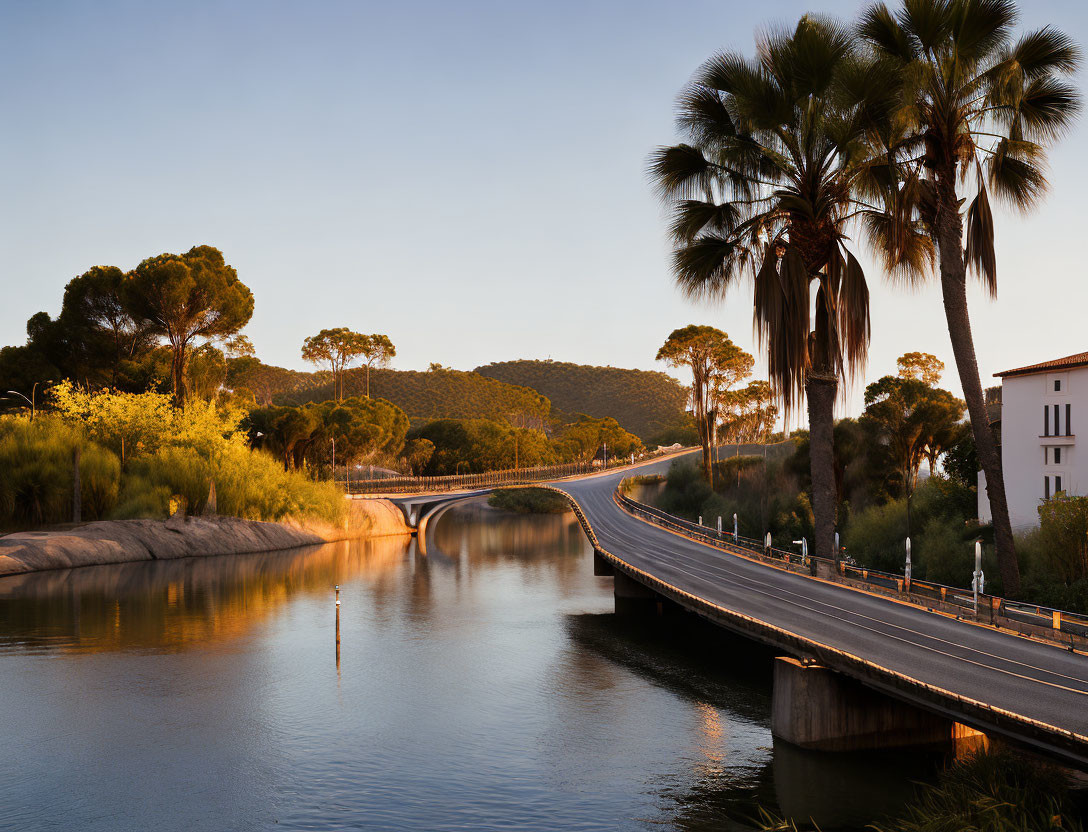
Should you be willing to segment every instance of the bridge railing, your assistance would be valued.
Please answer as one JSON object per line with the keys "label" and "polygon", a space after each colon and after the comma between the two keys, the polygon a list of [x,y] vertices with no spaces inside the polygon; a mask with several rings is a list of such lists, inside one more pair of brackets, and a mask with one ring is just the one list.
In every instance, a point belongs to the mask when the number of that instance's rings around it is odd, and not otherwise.
{"label": "bridge railing", "polygon": [[1071,637],[1088,638],[1088,615],[1012,600],[979,592],[977,599],[972,589],[952,586],[917,579],[907,580],[904,575],[876,570],[850,563],[812,556],[805,558],[798,552],[765,545],[760,540],[733,535],[732,531],[721,531],[681,518],[627,496],[622,482],[616,491],[616,499],[624,509],[655,524],[675,531],[725,551],[740,549],[747,555],[783,566],[794,571],[806,571],[886,593],[892,593],[914,602],[956,613],[958,617],[970,617],[1029,634],[1040,635],[1052,640],[1061,633]]}
{"label": "bridge railing", "polygon": [[445,492],[530,484],[622,468],[631,465],[627,458],[618,458],[605,464],[600,462],[577,462],[546,466],[505,469],[480,473],[437,476],[399,476],[379,478],[366,478],[336,481],[350,494],[395,494]]}

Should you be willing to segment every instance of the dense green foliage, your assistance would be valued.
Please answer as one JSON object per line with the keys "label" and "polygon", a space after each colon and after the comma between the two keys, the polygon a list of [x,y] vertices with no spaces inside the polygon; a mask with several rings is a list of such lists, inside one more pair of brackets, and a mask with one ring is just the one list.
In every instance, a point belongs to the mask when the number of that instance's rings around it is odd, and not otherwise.
{"label": "dense green foliage", "polygon": [[563,495],[548,489],[530,487],[502,489],[492,492],[488,498],[488,504],[494,508],[521,514],[561,514],[571,511],[571,505]]}
{"label": "dense green foliage", "polygon": [[541,466],[564,462],[590,462],[607,454],[609,459],[642,453],[643,446],[636,436],[625,431],[612,418],[596,419],[584,416],[558,428],[552,437],[539,430],[515,427],[508,423],[481,419],[443,419],[433,421],[411,432],[411,442],[426,440],[433,448],[421,467],[426,475],[444,475]]}
{"label": "dense green foliage", "polygon": [[674,428],[684,420],[687,390],[673,378],[661,372],[583,365],[565,362],[530,360],[518,360],[493,363],[476,368],[475,373],[509,384],[532,388],[548,398],[554,408],[567,414],[582,413],[598,418],[613,417],[625,429],[645,440]]}
{"label": "dense green foliage", "polygon": [[956,830],[991,830],[998,832],[1021,830],[1049,830],[1077,832],[1084,827],[1070,798],[1068,775],[1057,766],[1001,747],[960,758],[942,772],[936,784],[920,786],[917,797],[905,809],[902,818],[875,825],[877,832],[950,832]]}
{"label": "dense green foliage", "polygon": [[339,465],[394,461],[404,447],[409,425],[407,417],[402,410],[386,400],[352,397],[341,401],[328,401],[297,406],[276,406],[253,409],[246,418],[245,425],[254,446],[268,450],[282,461],[285,469],[331,465],[334,455]]}
{"label": "dense green foliage", "polygon": [[[165,395],[145,394],[131,398],[154,397],[148,402],[128,402],[129,415],[65,412],[30,419],[10,416],[0,417],[0,468],[6,473],[0,480],[0,528],[29,528],[72,520],[74,485],[74,449],[79,448],[82,520],[134,517],[166,517],[172,502],[194,513],[203,511],[214,479],[218,513],[260,520],[313,517],[335,523],[344,512],[342,493],[332,485],[314,482],[299,473],[285,473],[271,456],[249,449],[235,429],[236,418],[228,414],[216,422],[214,414],[183,411],[195,421],[186,428],[173,418],[156,421],[142,417],[158,412]],[[140,428],[140,439],[131,438],[126,466],[112,447],[124,433],[124,424]],[[101,394],[91,398],[91,405],[117,410],[115,401],[104,400]]]}
{"label": "dense green foliage", "polygon": [[[430,420],[451,418],[480,419],[508,422],[524,427],[543,427],[551,409],[549,400],[534,390],[505,383],[473,373],[442,368],[425,372],[376,369],[370,372],[371,397],[386,399],[403,410],[415,424]],[[309,385],[273,396],[276,403],[296,405],[333,398],[333,382],[328,372],[313,375]],[[344,396],[364,395],[366,386],[366,372],[364,368],[352,368],[344,372]]]}
{"label": "dense green foliage", "polygon": [[98,444],[83,442],[79,428],[52,417],[39,417],[32,422],[21,417],[0,417],[0,499],[0,527],[30,527],[63,522],[71,519],[73,511],[74,449],[80,447],[81,510],[85,518],[92,520],[105,518],[117,503],[120,463],[116,454]]}
{"label": "dense green foliage", "polygon": [[255,299],[218,249],[199,245],[182,255],[164,254],[145,260],[128,274],[113,266],[96,266],[66,284],[60,314],[54,319],[44,312],[35,313],[27,322],[27,344],[0,349],[0,387],[24,391],[66,378],[92,388],[106,386],[131,393],[172,388],[179,403],[187,398],[191,378],[204,396],[216,396],[225,375],[224,354],[209,343],[198,345],[196,339],[223,339],[233,336],[251,317]]}
{"label": "dense green foliage", "polygon": [[191,514],[203,513],[214,480],[216,492],[216,513],[255,520],[279,520],[287,518],[314,518],[330,522],[341,520],[345,510],[343,492],[331,483],[315,482],[300,472],[287,472],[269,455],[232,442],[208,458],[182,446],[167,446],[155,453],[136,458],[123,477],[119,503],[112,515],[118,517],[165,517],[172,502],[182,505]]}
{"label": "dense green foliage", "polygon": [[[879,832],[1031,832],[1083,832],[1080,808],[1071,795],[1069,774],[1056,765],[1002,746],[996,746],[953,760],[939,775],[936,783],[917,785],[916,795],[895,817],[881,820],[867,827]],[[812,825],[778,817],[762,809],[756,827],[767,832],[799,832],[819,829]]]}
{"label": "dense green foliage", "polygon": [[670,466],[665,488],[653,502],[668,512],[693,520],[701,516],[706,525],[714,526],[719,516],[723,518],[724,527],[732,531],[732,514],[737,513],[739,531],[742,536],[759,539],[769,530],[776,545],[787,546],[789,542],[802,536],[812,539],[813,519],[808,497],[801,489],[789,463],[792,445],[785,445],[773,454],[769,454],[765,465],[763,456],[730,457],[715,464],[715,488],[711,488],[690,459],[679,459]]}
{"label": "dense green foliage", "polygon": [[412,439],[428,440],[435,447],[423,470],[427,475],[442,475],[464,473],[477,473],[494,470],[543,466],[557,462],[556,449],[543,432],[484,419],[439,419],[431,422],[412,432]]}
{"label": "dense green foliage", "polygon": [[[993,538],[975,522],[965,520],[976,515],[977,496],[974,490],[943,476],[932,476],[919,485],[912,500],[912,573],[915,578],[961,587],[969,585],[974,564],[974,544],[981,538],[986,544]],[[880,505],[875,505],[851,516],[843,538],[847,553],[863,565],[884,571],[901,573],[904,569],[907,528],[906,497],[899,497]],[[1002,587],[990,546],[985,546],[983,562],[987,591],[1000,592]]]}
{"label": "dense green foliage", "polygon": [[183,405],[187,398],[187,369],[188,353],[197,338],[208,339],[226,337],[236,333],[252,318],[255,298],[217,248],[197,245],[183,255],[163,254],[142,261],[120,284],[119,293],[121,305],[137,326],[145,327],[152,335],[165,339],[172,352],[171,377],[175,401]]}

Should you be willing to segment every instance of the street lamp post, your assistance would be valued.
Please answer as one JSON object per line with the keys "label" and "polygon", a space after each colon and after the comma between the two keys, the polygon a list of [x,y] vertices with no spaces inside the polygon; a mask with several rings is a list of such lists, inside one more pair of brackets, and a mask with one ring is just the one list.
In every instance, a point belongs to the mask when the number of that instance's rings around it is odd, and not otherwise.
{"label": "street lamp post", "polygon": [[37,381],[33,383],[31,398],[17,391],[13,390],[7,390],[8,394],[17,396],[30,405],[31,409],[31,414],[30,421],[32,422],[36,414],[36,389],[39,384],[51,384],[53,380],[46,380],[45,382]]}

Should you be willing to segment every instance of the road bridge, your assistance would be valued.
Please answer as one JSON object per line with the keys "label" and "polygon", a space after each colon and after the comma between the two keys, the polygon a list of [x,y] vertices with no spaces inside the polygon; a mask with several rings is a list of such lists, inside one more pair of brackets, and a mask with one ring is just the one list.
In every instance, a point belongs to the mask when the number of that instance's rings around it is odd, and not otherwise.
{"label": "road bridge", "polygon": [[[801,660],[776,668],[776,683],[819,701],[775,703],[780,736],[798,708],[828,709],[835,694],[826,679],[805,681],[804,669],[811,664],[855,681],[842,690],[843,697],[875,717],[861,730],[894,736],[898,732],[916,733],[930,723],[904,709],[903,719],[888,721],[887,707],[866,694],[874,692],[933,716],[1032,747],[1081,767],[1088,767],[1088,657],[1080,652],[932,612],[926,608],[778,568],[688,538],[634,516],[619,506],[614,493],[630,470],[553,483],[575,502],[597,553],[598,565],[617,574],[617,596],[662,598]],[[660,472],[668,462],[648,464],[634,473]]]}

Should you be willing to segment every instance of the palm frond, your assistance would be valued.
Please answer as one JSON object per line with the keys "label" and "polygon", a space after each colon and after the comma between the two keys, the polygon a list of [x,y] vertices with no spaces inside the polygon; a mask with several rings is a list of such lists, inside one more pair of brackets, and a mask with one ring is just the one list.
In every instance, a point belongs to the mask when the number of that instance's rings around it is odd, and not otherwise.
{"label": "palm frond", "polygon": [[917,43],[923,52],[934,54],[949,37],[954,15],[954,0],[904,0],[902,7],[896,17],[900,25]]}
{"label": "palm frond", "polygon": [[718,203],[696,200],[683,200],[676,204],[670,229],[672,236],[677,242],[684,243],[692,241],[704,231],[715,233],[727,238],[741,220],[741,210],[735,203]]}
{"label": "palm frond", "polygon": [[768,357],[768,375],[772,387],[788,412],[802,400],[805,380],[810,367],[809,342],[809,273],[796,246],[789,245],[779,267],[773,246],[767,247],[762,265],[755,278],[753,317],[756,334]]}
{"label": "palm frond", "polygon": [[688,144],[681,144],[669,147],[660,147],[651,154],[647,170],[663,198],[678,197],[701,196],[712,188],[716,180],[715,166],[706,159],[701,150]]}
{"label": "palm frond", "polygon": [[1036,144],[1025,142],[1015,142],[1005,139],[998,142],[993,153],[984,161],[989,186],[998,198],[1019,209],[1028,209],[1035,206],[1045,193],[1048,186],[1046,178],[1040,166],[1042,151]]}
{"label": "palm frond", "polygon": [[689,134],[692,140],[699,144],[718,143],[737,137],[735,124],[726,107],[721,94],[717,91],[698,84],[690,84],[684,91],[679,99],[677,123],[681,130]]}
{"label": "palm frond", "polygon": [[1013,0],[953,0],[949,5],[951,10],[951,41],[954,46],[956,59],[967,67],[977,66],[988,60],[1001,45],[1006,43],[1017,17],[1017,10]]}
{"label": "palm frond", "polygon": [[994,246],[995,230],[986,188],[982,186],[975,198],[971,203],[967,212],[967,227],[965,257],[965,264],[973,270],[986,287],[992,297],[996,297],[997,291],[996,258]]}
{"label": "palm frond", "polygon": [[1014,66],[1026,79],[1033,79],[1054,73],[1071,74],[1077,70],[1081,59],[1081,51],[1078,45],[1067,35],[1048,26],[1023,35],[1013,47],[1005,52],[1000,65],[1008,71]]}
{"label": "palm frond", "polygon": [[871,335],[870,298],[866,277],[860,264],[851,252],[847,251],[845,265],[841,272],[837,296],[838,327],[840,347],[846,367],[852,377],[863,373]]}
{"label": "palm frond", "polygon": [[859,36],[884,57],[903,63],[911,62],[915,57],[915,45],[910,36],[885,3],[876,3],[862,12],[857,28]]}
{"label": "palm frond", "polygon": [[673,269],[677,285],[688,297],[695,298],[720,299],[741,274],[744,266],[749,262],[748,251],[737,241],[710,234],[705,234],[676,249],[673,256]]}
{"label": "palm frond", "polygon": [[995,102],[994,120],[1009,130],[1011,136],[1036,141],[1051,141],[1063,135],[1072,124],[1081,107],[1081,97],[1076,85],[1049,76],[1031,79],[1020,93],[1008,100]]}

